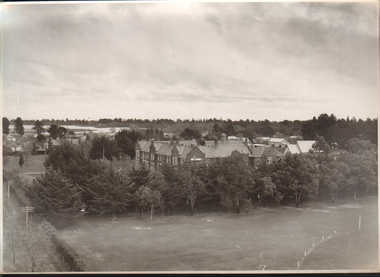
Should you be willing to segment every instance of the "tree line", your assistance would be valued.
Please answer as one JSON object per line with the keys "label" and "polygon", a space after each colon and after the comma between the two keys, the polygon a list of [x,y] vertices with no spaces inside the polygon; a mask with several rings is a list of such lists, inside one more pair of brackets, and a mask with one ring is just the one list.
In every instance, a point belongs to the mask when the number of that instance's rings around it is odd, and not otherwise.
{"label": "tree line", "polygon": [[305,200],[315,199],[335,201],[338,199],[353,198],[377,192],[377,146],[368,140],[354,138],[348,141],[348,151],[324,151],[305,154],[288,154],[285,158],[270,164],[263,163],[257,168],[248,167],[239,154],[205,163],[186,163],[178,167],[164,163],[157,171],[151,171],[143,164],[138,166],[127,156],[121,156],[116,159],[107,159],[91,155],[91,146],[64,144],[52,149],[45,161],[46,172],[34,180],[33,184],[25,189],[34,206],[42,212],[49,212],[62,217],[80,216],[85,213],[98,214],[109,214],[115,217],[117,213],[138,212],[142,218],[147,212],[152,220],[155,211],[163,215],[170,215],[179,206],[187,205],[191,216],[195,212],[197,204],[204,203],[217,206],[221,205],[229,210],[237,213],[258,205],[282,205],[292,203],[299,208]]}
{"label": "tree line", "polygon": [[69,125],[73,124],[77,125],[88,126],[129,127],[133,129],[144,128],[148,130],[140,131],[145,139],[153,138],[159,140],[165,139],[164,132],[169,133],[173,133],[174,136],[186,139],[200,139],[203,132],[208,132],[203,139],[219,139],[221,134],[225,133],[229,136],[240,136],[249,138],[251,140],[261,136],[287,138],[292,140],[292,136],[301,137],[307,140],[313,140],[318,136],[323,136],[330,147],[343,149],[349,140],[356,137],[364,140],[368,140],[377,145],[377,119],[368,119],[364,120],[355,118],[337,119],[335,115],[322,114],[312,119],[303,121],[297,120],[293,121],[285,120],[279,122],[266,120],[258,121],[246,119],[246,120],[233,121],[229,119],[225,120],[213,118],[213,119],[184,120],[178,119],[175,121],[168,119],[143,120],[141,119],[123,119],[119,118],[111,119],[104,118],[96,121],[67,120],[49,120],[23,121],[19,118],[10,121],[5,117],[3,117],[3,134],[9,134],[9,125],[14,123],[16,132],[23,136],[24,132],[23,123],[34,125],[38,134],[38,125],[60,126],[64,124]]}

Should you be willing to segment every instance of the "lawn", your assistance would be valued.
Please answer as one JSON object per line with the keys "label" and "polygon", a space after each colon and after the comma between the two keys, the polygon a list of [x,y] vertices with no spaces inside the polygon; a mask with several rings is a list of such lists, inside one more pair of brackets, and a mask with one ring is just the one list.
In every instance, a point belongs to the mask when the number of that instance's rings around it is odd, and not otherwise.
{"label": "lawn", "polygon": [[6,159],[7,160],[5,165],[4,170],[14,171],[18,173],[28,174],[29,175],[35,177],[41,176],[40,172],[44,172],[45,168],[43,164],[45,160],[46,155],[32,155],[24,156],[24,163],[22,167],[20,167],[19,162],[19,157],[20,156],[17,155],[13,156],[7,156]]}
{"label": "lawn", "polygon": [[[59,230],[65,239],[85,261],[91,271],[184,271],[227,270],[256,270],[265,265],[265,270],[296,270],[297,260],[301,270],[338,269],[369,269],[373,270],[378,268],[378,241],[377,198],[371,197],[354,202],[338,203],[307,203],[298,209],[290,206],[277,208],[260,208],[243,214],[199,212],[192,217],[188,215],[177,215],[163,218],[158,215],[150,224],[147,217],[140,221],[134,213],[118,217],[117,221],[112,222],[110,217],[102,217],[90,216],[70,221],[69,225]],[[358,220],[361,214],[361,230],[358,230]]]}

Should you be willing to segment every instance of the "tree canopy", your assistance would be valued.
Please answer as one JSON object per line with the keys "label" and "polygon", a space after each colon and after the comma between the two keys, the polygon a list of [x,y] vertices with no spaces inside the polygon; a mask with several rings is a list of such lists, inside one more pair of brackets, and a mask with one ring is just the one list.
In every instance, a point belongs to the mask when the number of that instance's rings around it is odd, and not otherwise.
{"label": "tree canopy", "polygon": [[24,135],[24,128],[22,119],[19,117],[18,116],[15,122],[15,129],[16,133],[17,133],[22,136]]}
{"label": "tree canopy", "polygon": [[42,127],[44,126],[43,122],[42,122],[38,120],[37,119],[33,127],[31,128],[34,130],[35,130],[38,136],[42,134],[42,131],[43,133],[45,129]]}
{"label": "tree canopy", "polygon": [[81,190],[78,186],[74,184],[59,171],[49,169],[43,174],[33,180],[33,187],[29,187],[28,193],[35,207],[43,212],[51,213],[59,217],[68,218],[82,215],[81,211],[84,207],[84,204],[81,199]]}
{"label": "tree canopy", "polygon": [[8,118],[6,117],[4,117],[2,118],[3,134],[9,134],[9,130],[10,122]]}

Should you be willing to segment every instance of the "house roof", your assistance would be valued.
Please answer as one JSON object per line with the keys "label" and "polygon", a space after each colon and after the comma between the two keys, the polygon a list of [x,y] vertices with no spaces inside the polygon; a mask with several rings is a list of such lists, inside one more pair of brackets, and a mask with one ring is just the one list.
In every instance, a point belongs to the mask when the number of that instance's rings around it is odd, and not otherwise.
{"label": "house roof", "polygon": [[277,153],[278,155],[276,156],[285,156],[285,153],[286,147],[277,147],[273,148]]}
{"label": "house roof", "polygon": [[178,142],[179,145],[188,146],[197,145],[197,142],[194,140],[183,140]]}
{"label": "house roof", "polygon": [[278,155],[278,153],[274,148],[270,147],[264,147],[263,155],[268,156],[272,156],[272,155],[277,157]]}
{"label": "house roof", "polygon": [[281,143],[285,141],[285,143],[289,143],[285,140],[287,139],[281,138],[270,138],[268,141],[268,143]]}
{"label": "house roof", "polygon": [[215,141],[213,140],[205,140],[205,145],[203,146],[214,146],[215,145]]}
{"label": "house roof", "polygon": [[297,144],[299,148],[301,153],[306,153],[313,149],[312,146],[315,142],[315,140],[299,140],[301,141],[297,141]]}
{"label": "house roof", "polygon": [[139,142],[140,144],[140,150],[145,152],[149,152],[150,150],[150,141],[141,141]]}
{"label": "house roof", "polygon": [[242,154],[251,154],[249,148],[243,144],[220,144],[216,147],[204,146],[198,146],[201,151],[205,153],[205,158],[211,158],[222,157],[220,158],[231,156],[232,152],[236,151]]}
{"label": "house roof", "polygon": [[251,155],[249,156],[254,157],[262,157],[262,156],[264,152],[264,148],[268,148],[266,147],[261,146],[257,147],[254,146],[250,148],[251,152]]}
{"label": "house roof", "polygon": [[155,143],[155,147],[156,147],[157,154],[164,155],[171,155],[172,151],[173,147],[174,149],[174,144],[166,143],[165,144],[161,143],[162,144],[158,145],[160,143]]}
{"label": "house roof", "polygon": [[263,144],[255,143],[250,145],[253,145],[255,147],[270,147],[266,144]]}
{"label": "house roof", "polygon": [[186,158],[188,153],[193,149],[193,147],[180,145],[181,146],[176,146],[176,147],[178,151],[178,155],[182,157],[180,158]]}
{"label": "house roof", "polygon": [[288,144],[287,146],[291,154],[293,154],[300,153],[300,149],[298,148],[297,144]]}

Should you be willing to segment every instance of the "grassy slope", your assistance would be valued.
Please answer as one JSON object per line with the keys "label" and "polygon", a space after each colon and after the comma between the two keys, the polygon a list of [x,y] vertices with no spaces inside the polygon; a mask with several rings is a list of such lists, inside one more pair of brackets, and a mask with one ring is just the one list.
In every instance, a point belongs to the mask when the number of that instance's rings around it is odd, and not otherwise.
{"label": "grassy slope", "polygon": [[[377,238],[377,199],[371,198],[362,203],[355,202],[353,206],[331,205],[327,207],[322,203],[310,203],[299,209],[291,207],[273,208],[261,208],[248,214],[206,213],[199,213],[194,216],[180,215],[162,218],[156,217],[153,223],[138,219],[133,215],[119,218],[113,224],[109,218],[91,217],[73,221],[71,225],[61,231],[67,240],[85,260],[89,267],[95,271],[146,271],[219,270],[257,270],[259,263],[258,255],[263,252],[262,263],[269,270],[294,270],[297,261],[301,261],[301,269],[346,269],[377,268],[378,247]],[[318,244],[304,260],[304,252],[309,250],[313,243]],[[362,214],[362,231],[358,231],[358,215]],[[326,239],[320,243],[323,234]]]}

